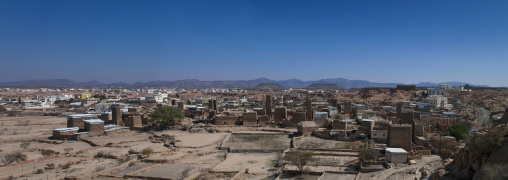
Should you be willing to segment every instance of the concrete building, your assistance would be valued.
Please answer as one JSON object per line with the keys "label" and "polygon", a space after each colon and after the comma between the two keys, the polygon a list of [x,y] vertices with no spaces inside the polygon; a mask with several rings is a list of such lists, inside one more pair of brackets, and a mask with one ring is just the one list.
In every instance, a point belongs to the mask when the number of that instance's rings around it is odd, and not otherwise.
{"label": "concrete building", "polygon": [[392,163],[406,163],[408,159],[408,152],[405,150],[401,148],[386,148],[385,151],[385,158],[387,162]]}

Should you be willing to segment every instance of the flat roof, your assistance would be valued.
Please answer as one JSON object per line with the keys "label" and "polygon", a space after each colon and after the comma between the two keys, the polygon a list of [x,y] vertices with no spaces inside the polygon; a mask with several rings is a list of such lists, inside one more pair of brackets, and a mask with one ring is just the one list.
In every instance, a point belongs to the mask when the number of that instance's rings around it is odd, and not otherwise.
{"label": "flat roof", "polygon": [[373,122],[375,120],[367,119],[362,119],[361,122]]}
{"label": "flat roof", "polygon": [[104,121],[99,119],[92,119],[88,120],[84,120],[85,123],[96,124],[100,123],[104,123]]}
{"label": "flat roof", "polygon": [[397,153],[407,153],[407,151],[402,148],[388,148],[388,146],[385,150],[386,152]]}
{"label": "flat roof", "polygon": [[79,130],[79,127],[70,127],[68,128],[63,128],[53,129],[53,131],[61,132],[70,131],[75,131]]}
{"label": "flat roof", "polygon": [[68,117],[74,118],[81,117],[95,117],[98,115],[94,114],[76,114],[72,115],[68,115]]}

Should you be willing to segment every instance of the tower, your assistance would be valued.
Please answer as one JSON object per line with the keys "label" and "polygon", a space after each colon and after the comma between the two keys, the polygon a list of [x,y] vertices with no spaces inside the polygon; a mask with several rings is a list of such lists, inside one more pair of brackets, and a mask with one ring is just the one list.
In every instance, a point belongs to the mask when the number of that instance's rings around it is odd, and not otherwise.
{"label": "tower", "polygon": [[267,116],[272,117],[272,99],[271,95],[266,95],[266,102],[265,106],[266,110],[266,115],[269,115]]}

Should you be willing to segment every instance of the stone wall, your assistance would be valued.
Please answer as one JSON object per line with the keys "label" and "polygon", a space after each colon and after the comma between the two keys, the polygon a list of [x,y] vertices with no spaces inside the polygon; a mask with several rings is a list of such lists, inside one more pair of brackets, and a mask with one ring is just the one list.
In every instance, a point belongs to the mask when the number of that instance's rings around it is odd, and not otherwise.
{"label": "stone wall", "polygon": [[233,125],[238,124],[238,122],[240,117],[236,116],[216,116],[215,119],[215,125]]}

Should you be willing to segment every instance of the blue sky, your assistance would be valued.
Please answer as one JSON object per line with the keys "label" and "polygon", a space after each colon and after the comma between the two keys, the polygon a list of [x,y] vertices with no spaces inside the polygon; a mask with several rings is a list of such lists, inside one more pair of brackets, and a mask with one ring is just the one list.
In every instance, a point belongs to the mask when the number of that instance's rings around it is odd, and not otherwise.
{"label": "blue sky", "polygon": [[192,79],[209,80],[248,80],[264,77],[276,80],[295,78],[305,80],[317,80],[327,78],[361,79],[376,82],[408,83],[458,81],[495,86],[508,86],[508,1],[433,0],[417,1],[409,0],[335,1],[258,0],[202,1],[185,0],[149,1],[78,1],[2,0],[0,4],[0,82],[34,79],[66,78],[78,81],[125,82]]}

